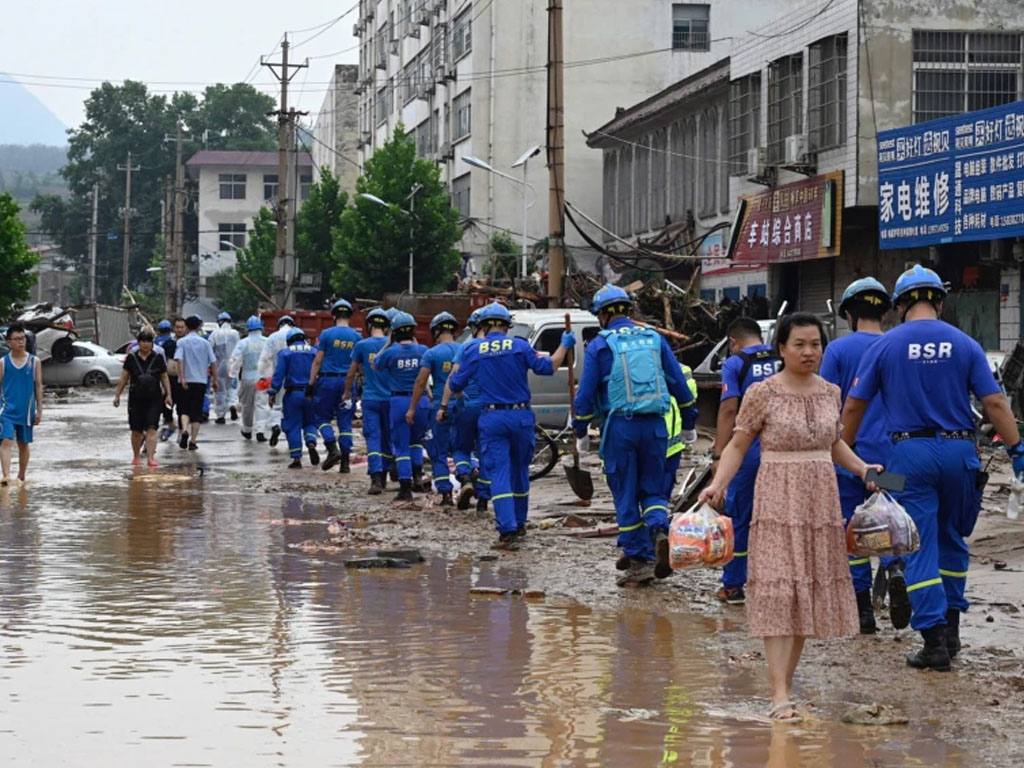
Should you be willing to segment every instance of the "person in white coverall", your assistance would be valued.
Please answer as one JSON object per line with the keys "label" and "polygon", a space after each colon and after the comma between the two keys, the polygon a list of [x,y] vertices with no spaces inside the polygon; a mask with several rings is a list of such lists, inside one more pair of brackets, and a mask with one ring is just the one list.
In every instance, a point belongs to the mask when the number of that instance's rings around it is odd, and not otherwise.
{"label": "person in white coverall", "polygon": [[215,424],[226,424],[226,416],[229,410],[231,421],[238,420],[238,381],[231,376],[229,369],[230,360],[235,348],[240,340],[240,335],[231,325],[231,315],[225,311],[217,315],[218,329],[210,335],[209,340],[213,347],[218,369],[218,386],[214,396]]}
{"label": "person in white coverall", "polygon": [[266,390],[257,390],[259,361],[268,340],[263,335],[263,322],[258,316],[251,316],[246,323],[247,336],[239,342],[235,348],[230,361],[230,376],[239,381],[239,398],[242,422],[241,433],[244,439],[251,440],[255,428],[257,442],[267,442],[268,419],[270,414],[269,398]]}
{"label": "person in white coverall", "polygon": [[[284,315],[278,321],[277,330],[268,336],[258,364],[258,375],[260,380],[267,380],[268,384],[273,375],[279,352],[287,347],[287,335],[290,329],[295,327],[295,321],[290,315]],[[268,421],[271,431],[269,442],[270,447],[276,447],[281,434],[282,408],[282,401],[279,397],[270,411]]]}

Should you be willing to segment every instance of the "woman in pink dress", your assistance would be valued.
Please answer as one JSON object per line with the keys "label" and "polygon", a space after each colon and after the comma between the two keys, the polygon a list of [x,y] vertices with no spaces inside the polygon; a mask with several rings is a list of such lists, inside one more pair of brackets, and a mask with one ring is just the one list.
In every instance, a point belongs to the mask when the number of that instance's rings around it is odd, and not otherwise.
{"label": "woman in pink dress", "polygon": [[859,623],[848,564],[843,523],[833,462],[863,478],[869,468],[840,438],[840,390],[817,375],[826,338],[822,324],[814,315],[799,313],[782,318],[776,330],[776,348],[784,364],[779,373],[747,390],[738,414],[734,434],[725,450],[712,483],[701,493],[700,500],[721,508],[727,488],[754,437],[761,437],[761,463],[755,486],[753,518],[750,531],[747,600],[749,634],[763,638],[772,688],[772,719],[798,723],[800,717],[791,695],[793,677],[806,637],[825,638],[858,634]]}

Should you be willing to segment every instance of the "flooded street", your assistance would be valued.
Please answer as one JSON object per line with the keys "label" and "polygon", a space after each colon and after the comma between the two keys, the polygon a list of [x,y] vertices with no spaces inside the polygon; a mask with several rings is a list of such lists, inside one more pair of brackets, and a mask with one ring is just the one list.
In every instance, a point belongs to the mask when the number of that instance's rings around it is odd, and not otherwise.
{"label": "flooded street", "polygon": [[[158,479],[128,466],[127,432],[104,392],[51,405],[37,436],[29,486],[0,490],[0,750],[4,765],[29,766],[668,766],[978,766],[969,754],[943,741],[926,721],[889,729],[848,727],[825,713],[798,726],[768,725],[763,665],[729,661],[716,645],[717,635],[741,636],[743,624],[730,618],[657,611],[646,605],[588,605],[551,593],[544,599],[469,594],[471,586],[522,586],[528,577],[514,561],[442,556],[420,543],[427,561],[410,569],[356,570],[344,567],[342,554],[309,554],[288,546],[313,537],[332,509],[294,494],[265,493],[254,486],[261,470],[284,473],[284,452],[238,441],[235,427],[205,426],[198,455],[161,445]],[[356,498],[338,494],[338,507],[363,501],[361,475]],[[843,682],[829,696],[841,700]]]}

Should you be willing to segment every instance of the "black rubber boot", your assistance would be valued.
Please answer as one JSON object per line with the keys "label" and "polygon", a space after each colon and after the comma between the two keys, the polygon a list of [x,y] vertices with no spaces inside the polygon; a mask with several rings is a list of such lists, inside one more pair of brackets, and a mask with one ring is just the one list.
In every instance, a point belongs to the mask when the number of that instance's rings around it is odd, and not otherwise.
{"label": "black rubber boot", "polygon": [[396,501],[410,501],[414,499],[412,491],[412,481],[410,480],[404,479],[399,481],[400,487],[399,491],[393,500]]}
{"label": "black rubber boot", "polygon": [[281,428],[276,425],[272,427],[269,442],[269,447],[276,447],[279,441],[281,433]]}
{"label": "black rubber boot", "polygon": [[920,651],[907,655],[907,665],[917,669],[931,669],[937,671],[950,671],[950,658],[946,644],[946,625],[939,625],[922,631],[921,634],[924,640],[924,646]]}
{"label": "black rubber boot", "polygon": [[955,658],[961,650],[961,644],[959,631],[960,621],[960,612],[954,608],[946,611],[946,646],[948,654],[951,659]]}
{"label": "black rubber boot", "polygon": [[371,479],[371,485],[368,491],[369,495],[380,495],[384,490],[383,477],[383,473],[373,473],[370,475]]}
{"label": "black rubber boot", "polygon": [[669,545],[668,534],[666,530],[662,528],[658,528],[652,533],[652,537],[655,551],[655,559],[654,572],[655,578],[660,579],[668,578],[673,573],[669,561]]}
{"label": "black rubber boot", "polygon": [[256,441],[259,443],[267,442],[267,437],[261,432],[260,432],[256,434]]}
{"label": "black rubber boot", "polygon": [[288,469],[301,469],[302,465],[300,458],[294,458],[288,466]]}
{"label": "black rubber boot", "polygon": [[310,441],[306,443],[310,459],[311,465],[316,466],[320,464],[320,459],[318,451],[317,453],[316,442]]}
{"label": "black rubber boot", "polygon": [[909,625],[912,613],[912,609],[907,592],[904,568],[902,562],[896,561],[889,566],[888,573],[888,589],[890,620],[895,629],[903,629]]}
{"label": "black rubber boot", "polygon": [[488,508],[488,499],[477,499],[476,510],[478,512],[487,512]]}
{"label": "black rubber boot", "polygon": [[856,599],[860,624],[860,634],[869,635],[877,633],[877,627],[874,615],[871,593],[870,589],[856,593]]}
{"label": "black rubber boot", "polygon": [[426,492],[427,488],[424,487],[423,476],[423,468],[421,464],[420,466],[414,466],[412,472],[413,476],[412,481],[412,489],[414,492],[421,493]]}
{"label": "black rubber boot", "polygon": [[239,416],[238,417],[238,412],[236,406],[231,406],[229,410],[230,410],[230,417],[232,421],[237,421]]}
{"label": "black rubber boot", "polygon": [[389,470],[387,474],[391,481],[395,482],[399,481],[397,466],[393,463]]}
{"label": "black rubber boot", "polygon": [[457,503],[458,510],[469,510],[472,499],[476,496],[475,486],[470,482],[468,477],[465,477],[459,492]]}
{"label": "black rubber boot", "polygon": [[322,470],[327,471],[332,468],[341,461],[341,454],[338,450],[336,441],[332,441],[325,443],[327,454],[322,464]]}
{"label": "black rubber boot", "polygon": [[339,465],[339,473],[345,474],[349,474],[351,472],[350,465],[350,453],[341,453],[341,459]]}
{"label": "black rubber boot", "polygon": [[455,506],[451,492],[446,492],[441,495],[440,506],[443,508],[452,508]]}
{"label": "black rubber boot", "polygon": [[244,439],[248,441],[252,439],[252,433],[250,432],[241,432],[241,434]]}

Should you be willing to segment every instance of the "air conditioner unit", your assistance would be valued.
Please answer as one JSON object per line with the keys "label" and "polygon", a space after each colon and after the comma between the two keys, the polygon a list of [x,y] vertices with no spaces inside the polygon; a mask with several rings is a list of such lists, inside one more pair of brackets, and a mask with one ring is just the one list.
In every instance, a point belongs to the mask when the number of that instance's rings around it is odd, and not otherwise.
{"label": "air conditioner unit", "polygon": [[369,21],[374,19],[374,5],[372,2],[365,13],[364,20]]}
{"label": "air conditioner unit", "polygon": [[372,136],[372,133],[369,131],[363,131],[360,136],[361,140],[363,144],[370,144]]}
{"label": "air conditioner unit", "polygon": [[431,12],[426,9],[422,9],[416,13],[416,23],[420,25],[429,26],[431,23]]}
{"label": "air conditioner unit", "polygon": [[358,96],[361,96],[364,92],[365,91],[364,87],[360,84],[353,89],[353,93]]}
{"label": "air conditioner unit", "polygon": [[435,0],[433,7],[433,11],[435,15],[439,15],[445,10],[446,6],[446,0]]}
{"label": "air conditioner unit", "polygon": [[450,66],[446,71],[444,79],[453,81],[457,80],[457,71],[454,66]]}
{"label": "air conditioner unit", "polygon": [[391,40],[390,43],[390,54],[397,57],[400,53],[400,44],[398,40]]}
{"label": "air conditioner unit", "polygon": [[765,151],[763,147],[756,147],[747,150],[747,176],[750,178],[761,178],[765,176],[766,169],[765,158]]}
{"label": "air conditioner unit", "polygon": [[452,146],[449,142],[443,142],[440,147],[439,151],[439,155],[442,160],[449,160],[454,159],[454,152]]}
{"label": "air conditioner unit", "polygon": [[420,37],[420,31],[418,26],[411,26],[407,31],[407,36],[417,39],[421,38]]}
{"label": "air conditioner unit", "polygon": [[787,165],[801,165],[806,163],[807,157],[807,134],[797,134],[786,137],[785,142],[785,159]]}
{"label": "air conditioner unit", "polygon": [[436,89],[436,85],[435,81],[431,80],[427,80],[422,87],[424,94],[430,94],[434,93]]}
{"label": "air conditioner unit", "polygon": [[356,23],[353,27],[353,31],[352,33],[354,37],[360,37],[362,30],[362,24]]}
{"label": "air conditioner unit", "polygon": [[435,82],[443,83],[446,79],[447,69],[444,65],[435,67]]}

